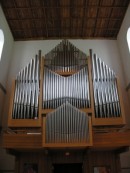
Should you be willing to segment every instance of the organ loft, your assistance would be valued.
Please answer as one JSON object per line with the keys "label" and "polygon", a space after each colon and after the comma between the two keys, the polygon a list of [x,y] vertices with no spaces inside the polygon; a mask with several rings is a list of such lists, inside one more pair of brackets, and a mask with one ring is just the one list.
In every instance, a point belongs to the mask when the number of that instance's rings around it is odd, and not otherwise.
{"label": "organ loft", "polygon": [[127,151],[130,144],[130,132],[125,127],[125,118],[119,80],[114,71],[103,61],[101,56],[100,59],[93,49],[88,56],[73,45],[68,40],[64,40],[43,57],[41,51],[19,72],[12,84],[12,92],[10,98],[10,105],[8,119],[8,128],[3,135],[3,146],[9,153],[14,155],[16,159],[15,166],[15,173],[27,173],[30,171],[38,173],[60,173],[70,172],[83,173],[101,173],[102,170],[105,173],[117,173],[121,172],[120,167],[120,153]]}

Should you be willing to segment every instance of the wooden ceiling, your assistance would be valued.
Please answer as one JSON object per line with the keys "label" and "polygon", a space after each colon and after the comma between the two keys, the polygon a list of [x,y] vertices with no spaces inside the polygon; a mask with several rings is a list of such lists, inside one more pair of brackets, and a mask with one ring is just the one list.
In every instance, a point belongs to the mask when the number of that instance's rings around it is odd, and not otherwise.
{"label": "wooden ceiling", "polygon": [[1,0],[1,4],[8,23],[14,38],[14,40],[21,40],[44,39],[56,39],[67,38],[76,39],[81,38],[79,39],[99,38],[112,39],[116,39],[118,33],[120,28],[130,0]]}

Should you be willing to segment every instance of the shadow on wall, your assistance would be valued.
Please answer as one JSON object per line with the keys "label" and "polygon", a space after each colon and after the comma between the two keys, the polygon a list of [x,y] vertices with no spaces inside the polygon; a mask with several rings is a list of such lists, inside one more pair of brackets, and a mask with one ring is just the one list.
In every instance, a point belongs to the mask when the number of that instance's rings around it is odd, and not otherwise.
{"label": "shadow on wall", "polygon": [[2,127],[2,118],[3,112],[4,102],[5,94],[0,88],[0,127]]}
{"label": "shadow on wall", "polygon": [[15,171],[13,170],[0,170],[0,173],[15,173]]}
{"label": "shadow on wall", "polygon": [[130,168],[122,168],[122,172],[120,173],[130,173]]}

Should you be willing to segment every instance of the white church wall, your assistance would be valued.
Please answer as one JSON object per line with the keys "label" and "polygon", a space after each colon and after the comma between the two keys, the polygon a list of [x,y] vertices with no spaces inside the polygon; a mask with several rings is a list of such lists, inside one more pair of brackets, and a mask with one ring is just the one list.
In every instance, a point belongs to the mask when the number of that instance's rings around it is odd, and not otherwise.
{"label": "white church wall", "polygon": [[121,56],[121,62],[123,66],[124,71],[124,75],[126,83],[126,85],[130,83],[130,53],[128,47],[127,40],[126,36],[127,38],[127,31],[130,26],[130,4],[128,8],[124,19],[120,30],[117,38],[117,41],[119,48]]}
{"label": "white church wall", "polygon": [[[0,83],[4,86],[2,87],[6,88],[8,72],[10,63],[12,57],[12,53],[14,41],[8,25],[7,23],[1,7],[0,5],[0,28],[3,32],[4,36],[4,42],[3,49],[0,62]],[[0,125],[2,125],[2,116],[3,106],[5,95],[1,89],[0,94]]]}
{"label": "white church wall", "polygon": [[[127,41],[127,32],[129,27],[130,29],[130,3],[125,16],[120,30],[117,38],[117,42],[119,47],[119,49],[121,56],[121,61],[123,68],[123,72],[125,73],[123,73],[125,84],[125,89],[130,83],[130,54]],[[128,109],[130,106],[129,106],[130,104],[130,88],[127,92],[127,100],[129,96],[129,101],[127,105]],[[127,117],[129,117],[128,120],[130,125],[130,114],[128,110],[127,112]]]}
{"label": "white church wall", "polygon": [[0,82],[4,85],[2,86],[6,87],[6,83],[7,79],[8,71],[10,63],[12,57],[12,53],[14,42],[11,32],[7,23],[1,7],[0,5],[0,29],[2,29],[4,34],[4,42],[3,49],[1,57],[0,66]]}
{"label": "white church wall", "polygon": [[[10,66],[10,64],[12,56],[13,47],[14,41],[8,25],[7,23],[1,7],[0,5],[0,29],[3,31],[4,35],[4,42],[2,54],[0,62],[0,82],[6,90],[7,83],[7,79],[8,73]],[[14,157],[6,153],[6,150],[0,148],[0,171],[3,170],[13,170],[14,168]],[[2,126],[2,122],[4,117],[3,116],[3,109],[4,105],[6,108],[6,105],[4,104],[7,97],[7,93],[6,95],[0,88],[0,126]],[[2,142],[1,135],[0,138],[0,145]],[[8,89],[7,92],[8,94]]]}
{"label": "white church wall", "polygon": [[[127,31],[130,26],[130,3],[128,8],[124,19],[120,30],[117,38],[117,42],[119,47],[119,49],[121,56],[121,62],[123,66],[123,72],[124,72],[123,74],[125,82],[125,89],[130,82],[130,53],[128,47],[127,40],[126,35],[127,37]],[[121,155],[121,166],[123,169],[122,168],[122,173],[126,173],[130,171],[130,151],[122,154]],[[130,125],[130,113],[129,109],[130,105],[130,88],[129,91],[126,92],[126,95],[125,100],[129,100],[127,102],[125,101],[127,105],[124,107],[128,107],[126,108],[127,116],[127,123],[128,121]]]}

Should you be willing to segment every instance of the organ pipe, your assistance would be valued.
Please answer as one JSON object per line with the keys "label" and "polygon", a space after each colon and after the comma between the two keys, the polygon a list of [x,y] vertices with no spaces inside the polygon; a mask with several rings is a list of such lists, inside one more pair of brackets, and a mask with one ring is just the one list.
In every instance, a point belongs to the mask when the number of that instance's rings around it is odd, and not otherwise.
{"label": "organ pipe", "polygon": [[81,111],[70,104],[71,103],[66,102],[55,110],[55,111],[52,112],[47,114],[46,123],[46,143],[69,143],[76,142],[78,143],[83,142],[87,142],[89,135],[89,124],[88,115],[84,112]]}
{"label": "organ pipe", "polygon": [[107,66],[100,58],[98,58],[96,54],[91,53],[92,60],[93,78],[94,97],[95,109],[95,117],[98,118],[103,118],[120,117],[121,115],[121,111],[119,99],[117,84],[116,80],[116,76],[112,69]]}
{"label": "organ pipe", "polygon": [[12,118],[15,119],[37,119],[38,117],[38,106],[39,88],[39,58],[36,54],[36,57],[33,59],[31,61],[25,68],[20,71],[16,78],[15,85],[14,101],[12,114]]}

